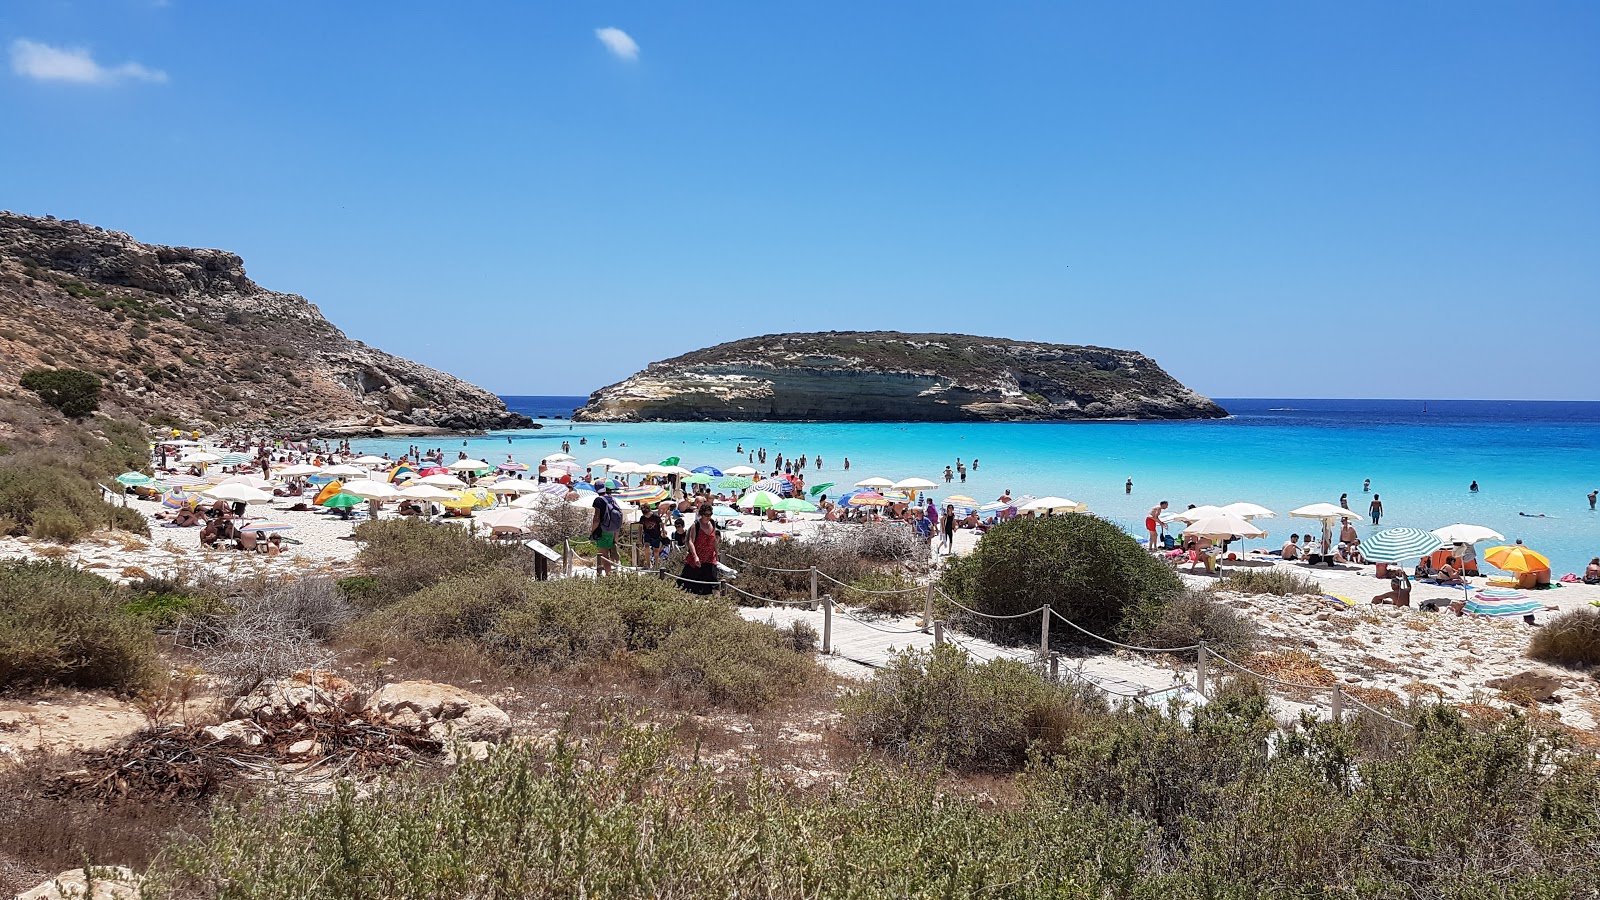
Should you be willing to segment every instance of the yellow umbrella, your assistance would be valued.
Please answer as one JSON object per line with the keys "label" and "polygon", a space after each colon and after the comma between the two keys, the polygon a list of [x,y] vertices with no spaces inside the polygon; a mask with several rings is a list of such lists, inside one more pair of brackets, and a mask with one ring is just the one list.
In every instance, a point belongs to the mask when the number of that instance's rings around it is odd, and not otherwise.
{"label": "yellow umbrella", "polygon": [[1497,568],[1517,573],[1550,570],[1550,562],[1547,557],[1523,545],[1506,545],[1489,548],[1484,555],[1484,560]]}

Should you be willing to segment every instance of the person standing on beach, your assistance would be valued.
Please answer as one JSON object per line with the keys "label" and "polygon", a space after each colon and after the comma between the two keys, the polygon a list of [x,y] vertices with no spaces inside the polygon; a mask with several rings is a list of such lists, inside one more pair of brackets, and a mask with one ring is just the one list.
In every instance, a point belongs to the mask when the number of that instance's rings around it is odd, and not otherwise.
{"label": "person standing on beach", "polygon": [[1372,524],[1375,526],[1379,524],[1383,511],[1383,505],[1381,502],[1381,495],[1374,494],[1369,508]]}
{"label": "person standing on beach", "polygon": [[947,504],[940,523],[940,552],[948,554],[953,552],[953,539],[956,526],[956,519],[953,505]]}
{"label": "person standing on beach", "polygon": [[1145,524],[1149,534],[1149,550],[1158,550],[1158,531],[1161,525],[1160,516],[1170,506],[1168,501],[1162,500],[1159,504],[1151,509],[1147,515]]}

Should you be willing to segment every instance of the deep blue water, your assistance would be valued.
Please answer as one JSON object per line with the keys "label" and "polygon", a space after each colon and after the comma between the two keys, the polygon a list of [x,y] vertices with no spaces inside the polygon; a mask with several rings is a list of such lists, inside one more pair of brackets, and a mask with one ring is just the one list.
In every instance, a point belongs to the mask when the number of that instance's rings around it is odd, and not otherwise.
{"label": "deep blue water", "polygon": [[[1383,524],[1433,528],[1458,521],[1489,526],[1551,555],[1558,573],[1580,569],[1600,548],[1600,514],[1590,512],[1584,495],[1600,487],[1600,402],[1430,401],[1425,401],[1219,399],[1234,416],[1224,420],[1169,422],[1044,423],[670,423],[601,425],[546,421],[544,429],[500,433],[450,446],[496,462],[508,455],[532,464],[568,439],[583,463],[603,455],[649,463],[677,454],[690,468],[704,463],[724,467],[746,460],[734,447],[823,456],[827,468],[809,478],[849,484],[868,476],[941,478],[942,469],[957,459],[982,461],[966,482],[939,494],[961,492],[987,502],[1002,492],[1059,495],[1086,502],[1097,512],[1136,527],[1155,500],[1167,499],[1177,506],[1250,500],[1280,511],[1349,494],[1349,505],[1363,515],[1371,496],[1361,494],[1366,477],[1387,508]],[[506,397],[508,407],[532,415],[568,415],[585,397]],[[1280,518],[1262,522],[1278,543],[1289,531],[1316,532],[1314,521]],[[404,453],[406,441],[362,441],[360,449]],[[839,466],[846,455],[853,465],[847,475]],[[1135,480],[1131,496],[1123,491],[1127,478]],[[1467,491],[1473,479],[1481,485],[1478,494]]]}

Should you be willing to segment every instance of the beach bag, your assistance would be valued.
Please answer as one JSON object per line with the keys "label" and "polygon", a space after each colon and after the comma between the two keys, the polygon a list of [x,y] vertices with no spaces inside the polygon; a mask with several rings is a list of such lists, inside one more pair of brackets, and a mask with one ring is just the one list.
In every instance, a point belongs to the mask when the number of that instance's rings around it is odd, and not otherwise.
{"label": "beach bag", "polygon": [[611,496],[602,496],[605,506],[601,516],[600,525],[601,532],[616,533],[621,529],[623,522],[623,514],[621,508]]}

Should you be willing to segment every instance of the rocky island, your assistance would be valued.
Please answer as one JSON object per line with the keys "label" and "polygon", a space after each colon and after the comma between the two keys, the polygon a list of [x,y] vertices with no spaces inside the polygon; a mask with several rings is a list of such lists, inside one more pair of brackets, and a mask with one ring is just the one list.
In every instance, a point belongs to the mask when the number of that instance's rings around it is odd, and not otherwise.
{"label": "rocky island", "polygon": [[378,429],[393,433],[526,427],[532,423],[488,391],[450,375],[351,340],[302,296],[267,290],[247,278],[241,257],[225,251],[141,244],[128,235],[77,222],[0,212],[0,398],[20,395],[19,377],[29,369],[67,367],[94,372],[104,381],[103,406],[148,421],[200,426],[269,422],[288,431],[346,433]]}
{"label": "rocky island", "polygon": [[623,381],[597,390],[575,415],[578,421],[1025,421],[1219,418],[1228,415],[1219,405],[1176,381],[1147,356],[1133,351],[950,334],[911,334],[885,331],[771,334],[729,342],[656,363]]}

